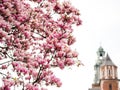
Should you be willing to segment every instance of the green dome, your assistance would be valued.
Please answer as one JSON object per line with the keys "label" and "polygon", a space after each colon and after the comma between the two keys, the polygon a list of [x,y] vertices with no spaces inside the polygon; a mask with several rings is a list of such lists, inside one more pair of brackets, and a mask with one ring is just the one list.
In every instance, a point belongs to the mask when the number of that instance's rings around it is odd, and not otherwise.
{"label": "green dome", "polygon": [[102,57],[106,54],[105,53],[104,49],[100,46],[98,49],[97,53],[98,57]]}

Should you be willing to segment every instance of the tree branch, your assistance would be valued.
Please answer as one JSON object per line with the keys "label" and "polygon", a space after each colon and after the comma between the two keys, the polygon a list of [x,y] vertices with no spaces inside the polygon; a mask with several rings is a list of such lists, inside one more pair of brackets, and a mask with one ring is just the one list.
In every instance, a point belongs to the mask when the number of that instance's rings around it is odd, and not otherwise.
{"label": "tree branch", "polygon": [[0,73],[2,75],[7,76],[7,75],[1,72]]}
{"label": "tree branch", "polygon": [[0,64],[1,65],[14,61],[15,60],[11,60],[9,61],[8,61],[1,63]]}

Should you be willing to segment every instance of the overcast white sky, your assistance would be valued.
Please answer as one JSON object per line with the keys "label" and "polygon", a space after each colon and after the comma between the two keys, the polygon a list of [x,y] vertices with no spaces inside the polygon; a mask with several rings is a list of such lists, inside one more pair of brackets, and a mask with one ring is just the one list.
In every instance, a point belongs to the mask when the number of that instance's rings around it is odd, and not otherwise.
{"label": "overcast white sky", "polygon": [[[120,0],[71,0],[73,4],[74,5],[79,9],[81,14],[81,18],[83,22],[83,25],[76,29],[74,34],[77,39],[77,41],[74,46],[79,53],[79,57],[82,62],[83,62],[85,66],[80,66],[82,67],[76,68],[76,67],[71,70],[68,70],[66,69],[62,71],[58,71],[57,69],[57,76],[60,77],[63,82],[63,86],[60,88],[55,88],[55,87],[48,89],[51,90],[88,90],[89,87],[90,89],[92,82],[93,84],[94,72],[93,66],[95,63],[95,61],[97,58],[96,52],[100,45],[103,47],[106,52],[108,52],[109,55],[112,60],[118,67],[118,71],[120,74]],[[120,79],[120,75],[119,73],[119,77]]]}

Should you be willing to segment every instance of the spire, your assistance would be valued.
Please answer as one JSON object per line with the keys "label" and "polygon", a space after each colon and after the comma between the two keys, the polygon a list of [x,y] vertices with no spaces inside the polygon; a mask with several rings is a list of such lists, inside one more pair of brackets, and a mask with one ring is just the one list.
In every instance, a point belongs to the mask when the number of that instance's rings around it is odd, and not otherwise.
{"label": "spire", "polygon": [[108,65],[112,66],[116,66],[112,61],[108,54],[107,54],[105,59],[102,65],[103,66]]}
{"label": "spire", "polygon": [[106,56],[106,61],[111,61],[110,56],[109,58],[108,52]]}

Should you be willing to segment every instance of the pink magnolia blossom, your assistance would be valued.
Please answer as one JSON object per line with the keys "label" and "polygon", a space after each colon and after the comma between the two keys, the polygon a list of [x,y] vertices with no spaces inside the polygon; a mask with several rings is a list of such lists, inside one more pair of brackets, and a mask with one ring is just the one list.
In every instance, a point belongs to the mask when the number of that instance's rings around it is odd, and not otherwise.
{"label": "pink magnolia blossom", "polygon": [[60,60],[58,60],[57,63],[60,68],[60,69],[64,69],[65,66],[64,61]]}
{"label": "pink magnolia blossom", "polygon": [[6,85],[6,86],[1,87],[0,90],[10,90],[10,87]]}
{"label": "pink magnolia blossom", "polygon": [[73,36],[70,36],[68,41],[68,45],[72,45],[76,40]]}
{"label": "pink magnolia blossom", "polygon": [[35,85],[29,84],[27,84],[26,87],[27,90],[33,90],[34,86]]}
{"label": "pink magnolia blossom", "polygon": [[62,83],[59,79],[57,82],[57,87],[61,87]]}
{"label": "pink magnolia blossom", "polygon": [[58,57],[62,57],[66,54],[62,51],[59,51],[58,53]]}
{"label": "pink magnolia blossom", "polygon": [[1,69],[2,68],[3,69],[7,69],[7,66],[6,65],[2,65]]}
{"label": "pink magnolia blossom", "polygon": [[73,57],[78,57],[78,52],[74,51],[72,53]]}
{"label": "pink magnolia blossom", "polygon": [[31,76],[29,76],[25,77],[26,80],[30,80],[31,78]]}
{"label": "pink magnolia blossom", "polygon": [[76,40],[74,36],[72,35],[73,31],[74,31],[73,26],[81,25],[81,22],[79,10],[72,6],[70,2],[66,1],[54,0],[29,0],[30,3],[27,3],[28,0],[1,0],[0,3],[0,76],[2,80],[2,86],[0,86],[0,90],[11,90],[11,87],[17,86],[18,87],[22,87],[22,89],[27,90],[48,90],[42,87],[45,85],[55,85],[59,88],[62,84],[62,83],[59,78],[57,78],[51,68],[60,67],[58,68],[63,69],[68,66],[74,65],[78,56],[77,52],[71,49],[71,45],[73,45]]}
{"label": "pink magnolia blossom", "polygon": [[67,65],[69,66],[72,65],[76,62],[72,61],[74,60],[70,58],[66,58],[66,62],[65,60],[66,64]]}
{"label": "pink magnolia blossom", "polygon": [[30,36],[30,32],[25,31],[24,34],[26,38],[29,38]]}

